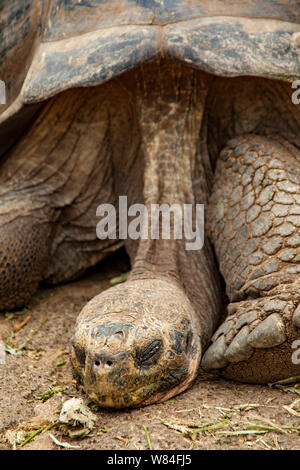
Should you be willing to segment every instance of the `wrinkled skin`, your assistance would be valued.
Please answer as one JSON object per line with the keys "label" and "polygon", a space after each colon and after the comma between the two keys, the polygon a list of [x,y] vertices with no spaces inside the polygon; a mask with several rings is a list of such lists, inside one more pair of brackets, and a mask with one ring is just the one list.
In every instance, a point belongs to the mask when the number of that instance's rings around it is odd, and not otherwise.
{"label": "wrinkled skin", "polygon": [[[217,289],[217,276],[214,270],[210,251],[206,248],[198,253],[186,251],[181,240],[140,240],[137,244],[130,240],[125,243],[132,259],[132,270],[128,281],[123,285],[115,287],[95,298],[80,314],[75,328],[73,362],[76,373],[80,376],[88,395],[102,406],[119,408],[142,405],[165,400],[188,387],[197,374],[202,352],[207,336],[201,332],[201,324],[209,311],[214,319],[219,307],[212,290],[214,276]],[[181,203],[195,200],[200,194],[193,194],[191,170],[188,165],[194,165],[198,139],[195,133],[200,131],[203,113],[202,102],[205,94],[197,84],[201,77],[191,70],[165,63],[158,64],[124,78],[123,84],[130,93],[134,90],[138,113],[137,119],[142,133],[144,179],[142,199],[147,207],[152,203]],[[205,266],[205,255],[213,267],[205,281],[202,270],[196,270],[194,282],[204,287],[191,297],[190,289],[193,284],[184,288],[179,272],[188,272],[192,262]],[[177,159],[173,157],[176,148],[183,148]],[[129,190],[129,202],[136,202],[136,192],[131,196]],[[209,306],[205,299],[209,292],[213,299]],[[174,182],[174,172],[183,177]],[[82,366],[78,365],[78,354],[82,360]]]}
{"label": "wrinkled skin", "polygon": [[[288,84],[256,78],[222,79],[167,60],[160,60],[134,70],[99,87],[67,91],[59,95],[44,106],[30,129],[1,162],[0,189],[0,261],[3,275],[0,290],[0,309],[17,308],[27,302],[41,280],[56,283],[76,278],[124,244],[131,261],[131,275],[125,283],[112,288],[91,300],[78,316],[72,341],[72,363],[75,375],[91,399],[102,406],[112,408],[134,407],[165,400],[190,386],[197,374],[203,352],[203,366],[237,380],[263,383],[299,374],[299,365],[291,362],[292,344],[299,333],[299,239],[299,184],[300,114],[291,103]],[[149,209],[152,204],[206,204],[207,234],[202,250],[186,251],[185,240],[127,239],[98,240],[96,236],[96,208],[102,203],[117,205],[119,195],[128,195],[128,205],[142,203]],[[225,323],[215,332],[225,311],[218,267],[223,276],[229,303]],[[276,249],[269,241],[278,235]],[[211,247],[211,241],[215,249],[218,266]],[[285,252],[290,243],[294,252]]]}

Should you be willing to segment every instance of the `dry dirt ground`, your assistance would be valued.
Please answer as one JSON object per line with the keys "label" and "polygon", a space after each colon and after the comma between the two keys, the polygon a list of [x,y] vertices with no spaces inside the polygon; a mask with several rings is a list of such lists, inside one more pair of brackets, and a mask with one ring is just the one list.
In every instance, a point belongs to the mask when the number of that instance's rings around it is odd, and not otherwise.
{"label": "dry dirt ground", "polygon": [[[56,421],[62,401],[79,396],[89,403],[83,392],[76,387],[71,374],[68,346],[77,314],[88,300],[111,285],[110,280],[128,269],[126,260],[122,254],[117,255],[80,280],[64,285],[40,288],[28,308],[22,311],[0,315],[0,337],[11,353],[6,353],[6,363],[0,366],[0,449],[58,449],[50,434],[59,441],[83,449],[128,449],[181,450],[196,449],[300,449],[300,384],[278,388],[266,386],[239,384],[201,373],[191,389],[164,403],[128,411],[106,411],[89,404],[96,419],[94,429],[85,438],[71,438],[64,427],[55,425],[48,429]],[[15,349],[21,346],[21,354],[17,355]]]}

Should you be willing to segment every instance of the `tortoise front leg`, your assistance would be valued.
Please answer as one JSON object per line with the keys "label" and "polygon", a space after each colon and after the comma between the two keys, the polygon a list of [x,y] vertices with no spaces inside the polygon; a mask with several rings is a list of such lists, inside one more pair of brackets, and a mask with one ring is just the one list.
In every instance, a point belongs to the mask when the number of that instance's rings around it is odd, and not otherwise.
{"label": "tortoise front leg", "polygon": [[[122,244],[117,240],[98,240],[96,234],[96,209],[101,202],[110,203],[115,202],[112,148],[122,156],[124,138],[123,133],[128,137],[130,130],[135,125],[128,118],[128,104],[121,110],[119,104],[122,99],[122,90],[109,84],[104,87],[74,90],[63,93],[46,103],[28,131],[1,160],[0,171],[0,310],[18,307],[29,301],[40,280],[53,283],[64,282],[74,279],[96,264]],[[126,148],[127,155],[131,152],[130,141]],[[137,145],[132,137],[134,149]]]}
{"label": "tortoise front leg", "polygon": [[300,156],[298,150],[287,142],[271,138],[250,135],[232,140],[222,152],[217,165],[214,187],[209,209],[210,232],[218,258],[221,271],[225,279],[227,293],[231,302],[228,308],[228,317],[213,336],[213,342],[206,352],[202,362],[203,367],[212,370],[220,370],[224,376],[242,381],[264,383],[299,375],[300,367],[299,362],[293,360],[293,343],[300,338],[300,196]]}
{"label": "tortoise front leg", "polygon": [[2,197],[1,211],[6,213],[0,214],[0,271],[1,275],[0,290],[0,310],[6,310],[19,308],[27,303],[38,287],[38,283],[42,280],[43,274],[48,257],[52,236],[52,224],[51,217],[53,214],[50,209],[43,207],[38,208],[39,204],[29,200],[7,194],[6,197]]}

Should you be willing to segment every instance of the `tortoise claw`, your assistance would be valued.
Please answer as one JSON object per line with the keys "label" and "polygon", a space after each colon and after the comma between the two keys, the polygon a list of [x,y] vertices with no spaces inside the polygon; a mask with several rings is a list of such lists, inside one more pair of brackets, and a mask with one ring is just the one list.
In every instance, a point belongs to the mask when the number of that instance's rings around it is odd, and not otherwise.
{"label": "tortoise claw", "polygon": [[217,369],[225,367],[228,363],[228,360],[225,358],[226,344],[224,335],[222,335],[208,348],[204,355],[202,359],[202,367],[206,370],[213,369]]}
{"label": "tortoise claw", "polygon": [[[300,314],[300,305],[295,310],[294,299],[297,295],[293,290],[290,294],[286,293],[286,301],[275,297],[268,299],[264,298],[230,304],[228,310],[233,312],[219,328],[212,338],[212,343],[204,354],[201,365],[206,371],[220,369],[223,376],[241,381],[263,383],[277,380],[281,377],[284,363],[286,370],[286,374],[292,375],[298,373],[297,366],[292,363],[291,354],[292,354],[291,345],[298,333]],[[274,359],[275,355],[279,364],[278,368]]]}
{"label": "tortoise claw", "polygon": [[250,334],[248,338],[248,344],[254,348],[269,348],[277,346],[285,342],[287,338],[285,330],[285,326],[281,316],[277,313],[274,313],[261,322]]}
{"label": "tortoise claw", "polygon": [[225,353],[225,357],[228,361],[233,363],[238,362],[249,359],[252,355],[254,349],[249,344],[248,339],[250,330],[248,326],[244,326],[234,338]]}

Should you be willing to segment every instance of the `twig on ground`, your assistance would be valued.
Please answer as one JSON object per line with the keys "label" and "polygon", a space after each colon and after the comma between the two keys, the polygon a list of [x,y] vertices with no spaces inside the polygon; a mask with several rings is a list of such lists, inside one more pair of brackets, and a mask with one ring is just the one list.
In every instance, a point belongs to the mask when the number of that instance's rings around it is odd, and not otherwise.
{"label": "twig on ground", "polygon": [[30,320],[32,318],[31,315],[28,315],[23,321],[19,322],[16,323],[13,328],[14,332],[17,332],[21,330]]}
{"label": "twig on ground", "polygon": [[56,437],[53,434],[49,433],[50,438],[51,438],[56,445],[64,448],[71,449],[80,449],[80,446],[76,446],[66,443],[58,441]]}
{"label": "twig on ground", "polygon": [[114,285],[125,282],[127,279],[130,273],[130,271],[123,273],[119,276],[115,277],[111,279],[110,280],[110,284]]}
{"label": "twig on ground", "polygon": [[46,317],[36,329],[32,331],[28,337],[25,340],[17,349],[17,351],[20,351],[25,348],[28,343],[32,339],[34,335],[36,335],[39,331],[44,325],[48,320],[48,317]]}
{"label": "twig on ground", "polygon": [[34,439],[34,437],[38,435],[39,434],[43,434],[49,430],[53,428],[59,424],[59,422],[57,422],[47,427],[42,427],[37,430],[27,437],[20,445],[21,447],[23,446]]}
{"label": "twig on ground", "polygon": [[148,445],[149,450],[153,450],[152,444],[151,442],[149,433],[146,426],[143,425],[143,426],[145,433]]}

